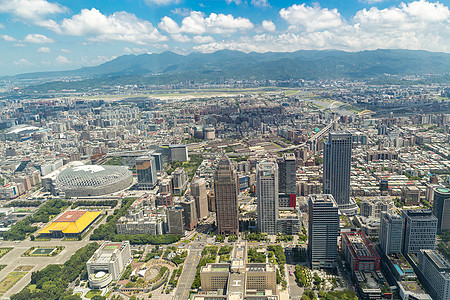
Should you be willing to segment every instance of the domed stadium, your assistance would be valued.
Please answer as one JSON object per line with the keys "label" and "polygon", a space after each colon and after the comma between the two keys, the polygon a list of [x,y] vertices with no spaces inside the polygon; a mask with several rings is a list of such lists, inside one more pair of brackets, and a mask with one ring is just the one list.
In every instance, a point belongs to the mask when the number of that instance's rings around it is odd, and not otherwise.
{"label": "domed stadium", "polygon": [[69,168],[61,172],[56,179],[56,186],[60,191],[65,192],[67,197],[76,197],[99,196],[114,193],[129,187],[132,183],[132,173],[127,168],[119,166],[114,166],[86,165]]}

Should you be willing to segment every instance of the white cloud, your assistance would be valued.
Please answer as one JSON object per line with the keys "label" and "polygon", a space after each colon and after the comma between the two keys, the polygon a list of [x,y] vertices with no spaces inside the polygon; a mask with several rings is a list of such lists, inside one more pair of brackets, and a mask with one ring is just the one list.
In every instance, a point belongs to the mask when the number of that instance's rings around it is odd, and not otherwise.
{"label": "white cloud", "polygon": [[166,16],[162,18],[159,24],[159,28],[171,34],[178,33],[187,33],[199,35],[206,33],[217,34],[230,34],[240,30],[245,30],[252,29],[254,26],[252,22],[246,18],[240,18],[242,17],[235,18],[230,14],[227,15],[211,13],[206,19],[203,12],[193,11],[189,16],[184,18],[180,27],[172,18]]}
{"label": "white cloud", "polygon": [[[280,34],[262,33],[252,36],[242,36],[236,39],[210,43],[195,46],[194,50],[204,52],[211,52],[223,49],[238,50],[248,52],[255,51],[259,52],[276,51],[294,51],[304,49],[336,49],[349,51],[372,50],[380,48],[387,49],[418,49],[434,51],[450,52],[450,11],[448,7],[438,2],[434,3],[423,0],[419,0],[406,4],[402,3],[396,7],[392,7],[380,10],[375,8],[359,10],[350,20],[345,20],[338,11],[317,7],[308,7],[304,5],[296,5],[280,10],[280,15],[291,25],[288,30]],[[329,25],[324,21],[329,19]]]}
{"label": "white cloud", "polygon": [[172,34],[171,38],[178,42],[182,42],[183,43],[192,41],[191,40],[191,38],[187,36],[182,34],[176,33],[177,34]]}
{"label": "white cloud", "polygon": [[270,3],[269,5],[268,0],[252,0],[251,3],[253,5],[257,7],[261,7],[262,8],[266,7],[270,7]]}
{"label": "white cloud", "polygon": [[172,12],[170,13],[182,16],[187,16],[191,13],[191,9],[187,8],[176,8],[170,11]]}
{"label": "white cloud", "polygon": [[55,63],[58,65],[69,64],[73,62],[69,60],[64,56],[60,55],[55,59]]}
{"label": "white cloud", "polygon": [[0,29],[2,29],[6,27],[4,25],[0,23]]}
{"label": "white cloud", "polygon": [[310,7],[305,5],[306,4],[298,5],[294,4],[288,8],[284,8],[280,10],[280,16],[287,22],[295,29],[300,28],[308,32],[318,31],[341,26],[343,23],[340,13],[335,9],[322,8],[319,6]]}
{"label": "white cloud", "polygon": [[67,49],[61,49],[60,51],[64,53],[71,53],[71,50]]}
{"label": "white cloud", "polygon": [[149,5],[154,5],[163,6],[167,5],[176,4],[180,3],[180,0],[145,0],[145,2]]}
{"label": "white cloud", "polygon": [[52,3],[45,0],[0,0],[0,12],[12,14],[13,16],[37,22],[41,20],[46,16],[61,13],[67,12],[69,10],[67,8],[57,3]]}
{"label": "white cloud", "polygon": [[358,1],[364,3],[369,4],[374,4],[383,2],[386,0],[360,0]]}
{"label": "white cloud", "polygon": [[124,49],[125,52],[130,53],[147,53],[148,51],[148,49],[144,48],[137,48],[137,47],[130,49],[132,48],[126,47]]}
{"label": "white cloud", "polygon": [[242,0],[225,0],[227,4],[236,3],[234,4],[239,5],[243,3]]}
{"label": "white cloud", "polygon": [[206,43],[210,43],[214,42],[214,38],[210,36],[201,36],[197,35],[199,36],[194,36],[193,39],[194,42],[200,44]]}
{"label": "white cloud", "polygon": [[20,59],[16,61],[12,62],[16,65],[19,66],[27,66],[32,64],[27,60],[28,59],[23,58],[21,59]]}
{"label": "white cloud", "polygon": [[9,42],[13,42],[17,40],[15,38],[8,35],[0,35],[0,39],[1,38],[6,41]]}
{"label": "white cloud", "polygon": [[38,50],[38,52],[43,53],[50,53],[51,51],[51,49],[47,47],[40,47]]}
{"label": "white cloud", "polygon": [[149,42],[167,41],[167,37],[160,34],[158,30],[149,22],[138,18],[133,14],[125,12],[116,12],[108,17],[93,7],[92,10],[84,9],[78,14],[69,19],[65,19],[54,29],[57,33],[78,36],[87,36],[90,41],[94,42],[117,41],[131,42],[137,44],[145,44]]}
{"label": "white cloud", "polygon": [[47,36],[40,34],[28,34],[24,39],[25,42],[36,43],[52,43],[55,41],[52,39],[47,37]]}
{"label": "white cloud", "polygon": [[26,45],[22,43],[16,43],[12,45],[15,45],[13,46],[20,47],[26,47]]}
{"label": "white cloud", "polygon": [[262,28],[266,31],[270,32],[274,32],[276,29],[276,28],[275,24],[271,21],[263,20],[262,23]]}

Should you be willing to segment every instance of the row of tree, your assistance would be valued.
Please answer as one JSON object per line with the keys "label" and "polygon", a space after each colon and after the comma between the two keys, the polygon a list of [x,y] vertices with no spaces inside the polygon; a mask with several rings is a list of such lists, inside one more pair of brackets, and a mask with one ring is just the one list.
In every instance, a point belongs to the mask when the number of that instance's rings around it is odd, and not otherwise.
{"label": "row of tree", "polygon": [[60,299],[69,300],[81,299],[78,295],[72,295],[72,291],[67,291],[68,284],[80,276],[86,278],[87,276],[86,263],[99,246],[97,243],[91,243],[76,251],[76,252],[69,260],[62,265],[49,265],[43,269],[32,273],[30,285],[36,285],[36,288],[31,292],[28,285],[22,291],[10,297],[13,300],[41,299],[54,300]]}

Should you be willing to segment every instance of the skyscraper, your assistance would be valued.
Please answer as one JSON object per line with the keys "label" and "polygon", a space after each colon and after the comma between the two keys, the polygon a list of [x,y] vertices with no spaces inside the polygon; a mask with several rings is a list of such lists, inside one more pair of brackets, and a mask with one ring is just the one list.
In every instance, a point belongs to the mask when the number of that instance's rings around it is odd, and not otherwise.
{"label": "skyscraper", "polygon": [[439,234],[444,231],[450,231],[450,189],[440,187],[435,189],[434,190],[433,214],[437,217],[438,221],[437,230]]}
{"label": "skyscraper", "polygon": [[139,189],[148,190],[152,189],[156,186],[157,182],[157,178],[155,162],[155,158],[152,156],[141,156],[136,159],[136,168],[138,179],[138,183]]}
{"label": "skyscraper", "polygon": [[202,178],[197,180],[191,184],[191,193],[195,200],[195,203],[197,212],[197,216],[199,220],[200,220],[208,216],[208,205],[206,187],[206,183],[204,178]]}
{"label": "skyscraper", "polygon": [[287,153],[277,161],[278,165],[279,192],[279,208],[296,208],[296,159],[294,153]]}
{"label": "skyscraper", "polygon": [[350,180],[352,151],[352,135],[348,132],[330,132],[328,140],[324,144],[323,178],[323,194],[332,194],[341,211],[348,214],[353,214],[357,212],[357,206],[354,200],[350,198]]}
{"label": "skyscraper", "polygon": [[238,177],[235,168],[228,157],[225,156],[220,159],[217,170],[216,169],[214,180],[215,197],[216,205],[216,215],[218,231],[218,234],[237,234],[239,230],[238,213]]}
{"label": "skyscraper", "polygon": [[183,236],[184,236],[184,232],[185,228],[184,223],[184,211],[182,207],[168,207],[167,210],[168,229],[168,233],[173,234],[179,234]]}
{"label": "skyscraper", "polygon": [[191,198],[185,198],[184,200],[180,202],[180,206],[183,208],[184,212],[184,222],[186,230],[193,230],[198,225],[198,221],[196,209],[195,204],[195,200]]}
{"label": "skyscraper", "polygon": [[257,205],[258,231],[272,235],[277,234],[277,221],[279,212],[278,201],[278,165],[274,162],[263,162],[256,165],[256,183]]}
{"label": "skyscraper", "polygon": [[332,195],[328,194],[311,194],[308,202],[309,210],[308,245],[309,261],[312,268],[332,268],[336,266],[337,260],[337,240],[339,233],[339,221],[338,208]]}
{"label": "skyscraper", "polygon": [[430,210],[402,210],[402,217],[404,218],[403,241],[402,251],[405,255],[412,254],[418,254],[420,250],[425,249],[435,250],[435,245],[437,230],[437,219]]}
{"label": "skyscraper", "polygon": [[387,255],[396,253],[400,253],[402,250],[403,223],[402,216],[388,212],[382,212],[381,215],[380,234],[380,238],[381,248],[384,252]]}

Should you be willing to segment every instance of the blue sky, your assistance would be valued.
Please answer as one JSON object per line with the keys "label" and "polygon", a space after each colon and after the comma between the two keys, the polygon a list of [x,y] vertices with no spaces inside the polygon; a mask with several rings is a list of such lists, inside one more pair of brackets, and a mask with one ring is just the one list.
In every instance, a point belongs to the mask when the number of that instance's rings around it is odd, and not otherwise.
{"label": "blue sky", "polygon": [[206,0],[202,1],[180,0],[57,0],[0,0],[0,75],[12,75],[26,72],[73,69],[85,66],[93,66],[125,54],[159,53],[168,50],[185,55],[193,51],[212,52],[223,49],[241,50],[246,52],[291,51],[306,49],[336,49],[348,51],[371,50],[380,48],[411,49],[450,52],[450,1],[417,0],[413,1],[378,0],[301,1],[275,0]]}

